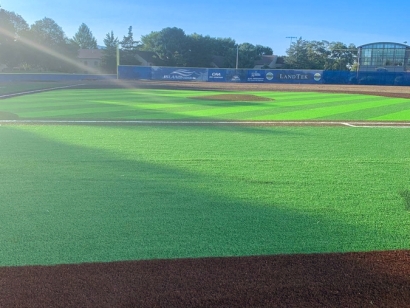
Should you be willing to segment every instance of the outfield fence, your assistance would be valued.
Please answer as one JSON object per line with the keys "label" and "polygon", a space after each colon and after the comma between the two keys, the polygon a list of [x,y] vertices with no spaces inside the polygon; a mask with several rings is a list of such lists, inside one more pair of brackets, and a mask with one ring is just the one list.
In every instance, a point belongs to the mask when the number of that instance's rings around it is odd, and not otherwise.
{"label": "outfield fence", "polygon": [[361,71],[357,72],[345,71],[305,70],[234,69],[206,68],[191,68],[146,66],[135,66],[119,65],[118,74],[29,74],[25,73],[11,74],[0,74],[0,82],[33,81],[71,81],[94,80],[111,80],[115,79],[130,80],[180,81],[223,82],[248,83],[318,84],[346,84],[410,86],[410,72],[371,72]]}
{"label": "outfield fence", "polygon": [[130,66],[120,65],[118,68],[118,79],[138,80],[187,81],[218,82],[270,83],[319,84],[352,84],[375,85],[410,85],[410,73],[404,72],[362,72],[340,71],[312,70],[280,70],[258,69],[230,69],[208,68],[189,68],[167,67],[156,67]]}

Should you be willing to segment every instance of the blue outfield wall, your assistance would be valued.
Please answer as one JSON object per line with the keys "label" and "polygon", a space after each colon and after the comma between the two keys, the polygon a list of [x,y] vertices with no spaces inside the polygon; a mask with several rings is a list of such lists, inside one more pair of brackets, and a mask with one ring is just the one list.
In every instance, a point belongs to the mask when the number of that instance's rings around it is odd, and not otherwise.
{"label": "blue outfield wall", "polygon": [[277,70],[255,69],[237,69],[203,68],[154,67],[133,66],[118,66],[118,78],[132,80],[144,79],[148,80],[177,81],[228,82],[259,83],[282,83],[305,84],[353,84],[376,85],[410,85],[410,73],[404,72],[400,73],[380,72],[361,72],[339,71],[309,70]]}
{"label": "blue outfield wall", "polygon": [[[361,72],[339,71],[307,70],[276,70],[254,69],[237,69],[203,68],[184,68],[162,67],[127,66],[118,66],[118,78],[126,80],[151,80],[174,81],[228,82],[257,83],[282,83],[305,84],[346,84],[410,86],[410,73],[406,72]],[[106,75],[82,74],[34,74],[18,73],[16,74],[0,74],[0,82],[43,81],[74,81],[97,80],[112,80],[117,78],[117,75],[111,74]]]}

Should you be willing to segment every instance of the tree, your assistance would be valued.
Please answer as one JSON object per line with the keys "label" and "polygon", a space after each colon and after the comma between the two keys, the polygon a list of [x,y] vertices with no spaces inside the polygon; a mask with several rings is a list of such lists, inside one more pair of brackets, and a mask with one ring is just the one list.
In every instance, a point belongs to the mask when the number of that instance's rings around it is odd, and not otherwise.
{"label": "tree", "polygon": [[1,48],[0,57],[0,64],[4,64],[10,67],[14,67],[24,62],[23,54],[22,51],[24,50],[21,39],[21,35],[29,28],[27,23],[21,16],[14,13],[15,12],[10,12],[0,8],[0,44]]}
{"label": "tree", "polygon": [[188,67],[208,67],[212,61],[212,57],[211,46],[209,43],[210,39],[209,36],[205,37],[201,35],[195,33],[186,37],[187,51],[185,57],[185,65]]}
{"label": "tree", "polygon": [[128,35],[123,37],[123,39],[120,43],[123,51],[124,50],[133,51],[137,49],[139,45],[139,41],[135,41],[133,37],[132,25],[128,29]]}
{"label": "tree", "polygon": [[355,45],[351,44],[348,46],[341,42],[332,42],[329,46],[330,53],[325,68],[327,70],[350,70],[354,65],[356,61],[357,53],[357,49]]}
{"label": "tree", "polygon": [[189,52],[189,46],[187,37],[182,29],[174,27],[173,28],[167,27],[158,32],[151,32],[150,34],[146,35],[141,38],[143,44],[142,48],[143,50],[155,52],[163,62],[166,66],[186,66],[187,62],[187,56]]}
{"label": "tree", "polygon": [[110,31],[112,32],[106,34],[106,36],[104,40],[105,48],[103,51],[102,66],[103,70],[107,72],[108,73],[115,73],[117,64],[116,57],[116,51],[119,45],[119,41],[117,37],[115,37],[113,31]]}
{"label": "tree", "polygon": [[97,40],[96,40],[88,26],[84,23],[82,23],[79,28],[77,33],[73,37],[72,41],[80,47],[78,48],[85,49],[96,49],[97,47]]}
{"label": "tree", "polygon": [[341,70],[349,70],[355,62],[357,50],[354,44],[347,46],[343,43],[339,42],[334,42],[330,43],[326,41],[306,41],[299,38],[296,42],[295,41],[287,51],[287,56],[285,60],[285,67],[288,68],[300,69]]}
{"label": "tree", "polygon": [[121,45],[120,62],[121,64],[126,65],[134,65],[139,64],[139,62],[136,58],[136,53],[140,45],[139,41],[135,41],[133,37],[132,25],[128,29],[128,35],[123,37],[123,39],[119,44]]}
{"label": "tree", "polygon": [[66,72],[75,70],[76,60],[78,52],[78,46],[70,41],[65,35],[61,27],[53,20],[49,18],[45,18],[35,22],[30,28],[25,35],[28,43],[30,47],[27,51],[26,56],[28,62],[44,70],[55,71],[61,71]]}
{"label": "tree", "polygon": [[230,38],[210,38],[209,43],[211,46],[211,51],[212,55],[227,57],[232,54],[232,52],[235,48],[235,58],[236,56],[236,41]]}
{"label": "tree", "polygon": [[324,69],[327,57],[329,56],[328,46],[328,42],[324,41],[307,41],[300,38],[295,42],[293,43],[287,51],[287,56],[285,59],[285,68],[298,69]]}

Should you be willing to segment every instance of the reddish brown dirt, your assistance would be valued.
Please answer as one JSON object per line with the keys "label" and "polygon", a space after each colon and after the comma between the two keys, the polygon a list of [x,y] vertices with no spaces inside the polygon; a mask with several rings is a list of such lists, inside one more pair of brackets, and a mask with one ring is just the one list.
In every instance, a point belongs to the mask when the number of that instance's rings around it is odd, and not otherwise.
{"label": "reddish brown dirt", "polygon": [[333,254],[265,256],[258,257],[161,260],[70,265],[19,267],[0,268],[0,307],[7,307],[409,307],[410,299],[410,251],[392,251],[388,252]]}
{"label": "reddish brown dirt", "polygon": [[[250,257],[136,261],[71,265],[12,267],[0,267],[0,307],[410,307],[410,251],[405,251],[389,251],[337,254],[289,255]],[[119,87],[167,88],[239,90],[305,91],[356,93],[410,98],[410,87],[380,87],[356,86],[249,84],[222,84],[198,83],[169,83],[147,82],[95,83],[90,82],[86,87]]]}

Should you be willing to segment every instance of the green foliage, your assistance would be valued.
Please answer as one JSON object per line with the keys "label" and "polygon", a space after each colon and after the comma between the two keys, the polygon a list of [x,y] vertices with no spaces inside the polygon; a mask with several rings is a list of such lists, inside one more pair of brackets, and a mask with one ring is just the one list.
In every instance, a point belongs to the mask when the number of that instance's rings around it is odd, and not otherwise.
{"label": "green foliage", "polygon": [[117,37],[115,37],[113,31],[109,32],[111,33],[107,33],[105,39],[104,38],[105,49],[103,49],[102,67],[105,72],[110,73],[116,73],[117,67],[117,49],[119,45],[119,41]]}
{"label": "green foliage", "polygon": [[307,41],[300,38],[295,42],[293,43],[287,51],[287,56],[285,59],[285,67],[293,69],[343,70],[349,70],[355,63],[357,51],[356,47],[352,43],[348,46],[340,42],[334,42],[330,43],[326,41]]}
{"label": "green foliage", "polygon": [[325,64],[324,69],[327,70],[349,70],[356,71],[357,67],[357,60],[356,62],[357,54],[357,49],[353,43],[348,46],[341,42],[331,42],[328,47],[330,52]]}
{"label": "green foliage", "polygon": [[139,42],[134,40],[133,35],[132,27],[131,25],[128,29],[128,35],[123,37],[123,40],[119,42],[122,48],[121,47],[120,58],[120,64],[123,65],[138,65],[141,63],[137,60],[136,55],[137,51],[140,45]]}
{"label": "green foliage", "polygon": [[97,40],[96,40],[88,26],[84,23],[82,23],[79,28],[77,32],[74,36],[72,40],[75,44],[77,44],[80,49],[96,49],[97,47]]}
{"label": "green foliage", "polygon": [[186,66],[186,58],[189,50],[188,45],[188,41],[187,37],[182,29],[174,27],[173,28],[167,27],[158,32],[152,32],[148,35],[142,36],[141,40],[143,44],[142,49],[146,51],[151,51],[156,53],[166,66]]}
{"label": "green foliage", "polygon": [[14,13],[15,12],[10,12],[0,8],[0,43],[1,47],[0,58],[0,64],[4,64],[11,68],[15,67],[24,62],[23,52],[24,48],[20,39],[21,34],[27,31],[29,27],[27,23],[21,16]]}
{"label": "green foliage", "polygon": [[25,55],[28,64],[29,64],[34,68],[38,67],[46,71],[67,72],[72,72],[76,70],[76,60],[78,52],[78,46],[66,37],[64,32],[60,26],[55,21],[50,18],[43,18],[43,19],[35,22],[26,33],[24,33],[28,48],[26,48]]}
{"label": "green foliage", "polygon": [[133,51],[137,49],[139,45],[139,42],[134,40],[132,27],[131,25],[128,29],[128,33],[127,36],[124,36],[122,41],[120,43],[122,50],[127,51]]}
{"label": "green foliage", "polygon": [[[237,45],[234,40],[227,38],[212,38],[208,36],[203,36],[195,33],[187,36],[182,29],[175,28],[165,28],[158,32],[152,32],[147,35],[141,37],[142,44],[141,49],[143,50],[155,52],[163,62],[164,65],[171,66],[194,67],[209,67],[212,61],[213,56],[220,56],[224,58],[224,67],[233,68],[236,66],[236,57]],[[255,46],[249,43],[244,43],[239,45],[240,52],[239,63],[239,68],[253,68],[256,60],[260,59],[263,54],[272,54],[272,48],[259,45]]]}

